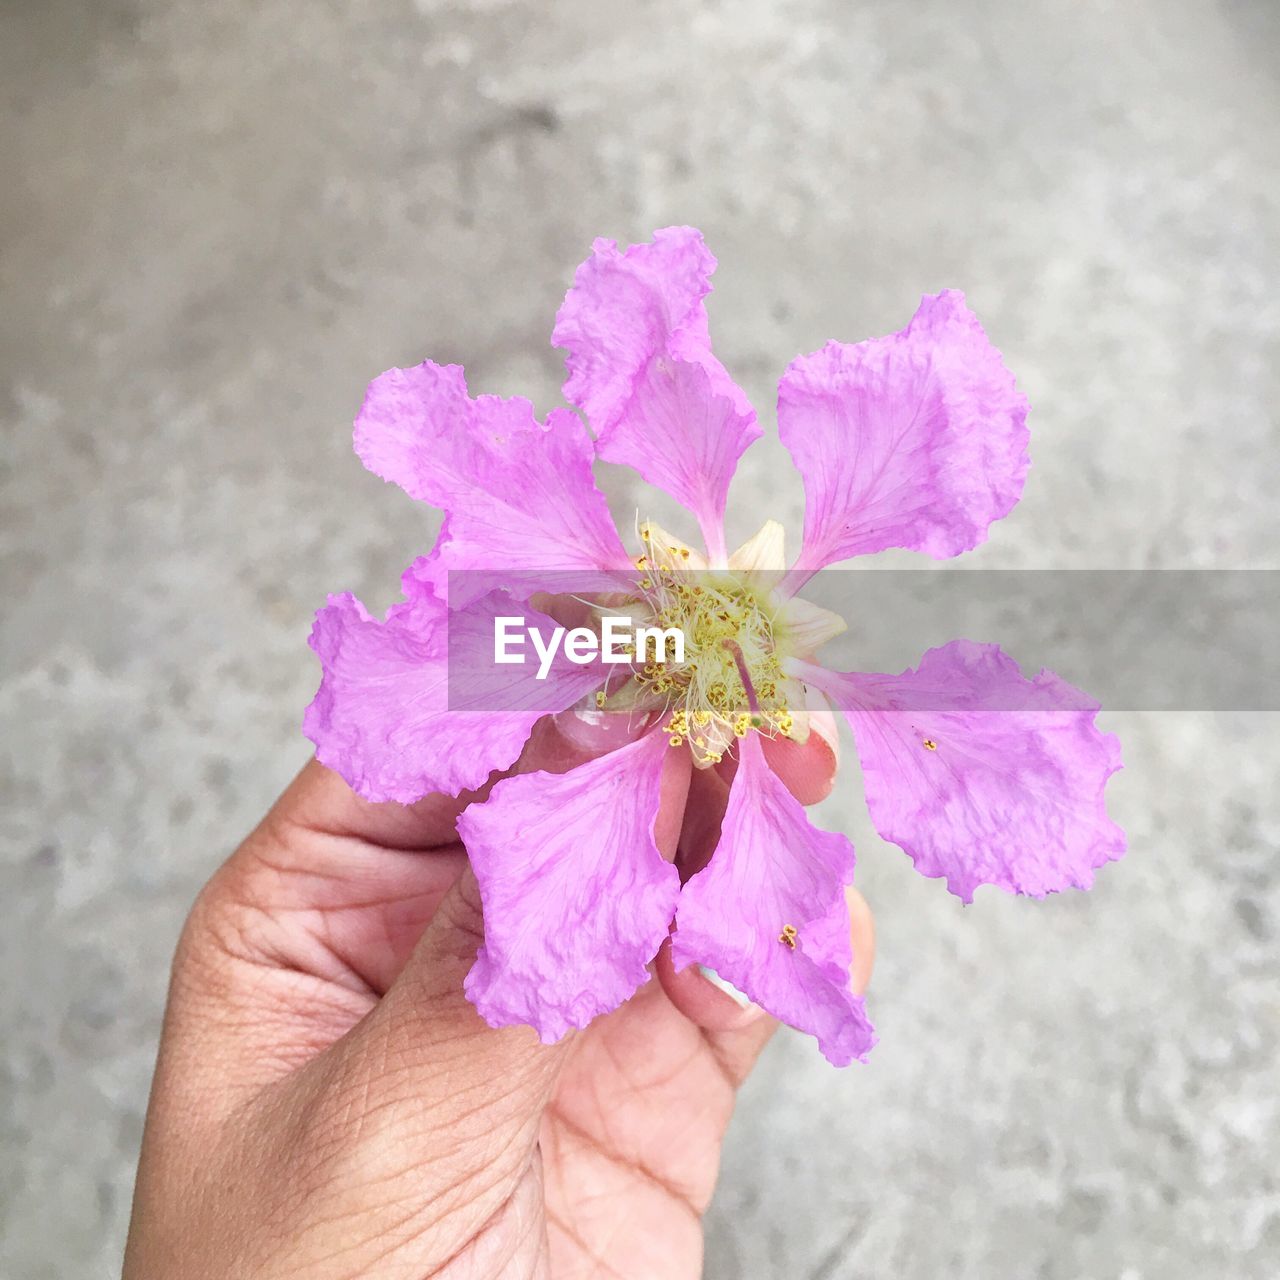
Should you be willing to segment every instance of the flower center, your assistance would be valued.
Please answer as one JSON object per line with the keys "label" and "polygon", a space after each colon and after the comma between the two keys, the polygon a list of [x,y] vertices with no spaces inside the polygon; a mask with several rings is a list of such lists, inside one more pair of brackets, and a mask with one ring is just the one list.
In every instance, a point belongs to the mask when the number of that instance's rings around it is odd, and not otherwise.
{"label": "flower center", "polygon": [[636,704],[662,707],[668,715],[662,726],[674,747],[688,743],[696,764],[703,766],[719,762],[730,743],[754,729],[769,736],[790,735],[795,721],[786,700],[786,683],[774,635],[778,606],[770,590],[731,570],[689,569],[689,549],[649,539],[643,531],[647,553],[637,560],[639,601],[659,629],[677,628],[684,637],[683,655],[668,654],[664,662],[651,657],[635,670]]}

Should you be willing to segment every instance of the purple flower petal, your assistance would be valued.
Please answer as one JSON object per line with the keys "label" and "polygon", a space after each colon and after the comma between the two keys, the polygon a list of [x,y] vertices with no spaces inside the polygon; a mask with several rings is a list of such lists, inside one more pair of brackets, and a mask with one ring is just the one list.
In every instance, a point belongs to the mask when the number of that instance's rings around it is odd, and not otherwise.
{"label": "purple flower petal", "polygon": [[811,827],[802,807],[768,767],[756,733],[740,740],[741,758],[723,821],[719,844],[708,866],[688,881],[680,896],[672,958],[679,969],[694,961],[708,966],[778,1018],[817,1037],[822,1052],[835,1066],[864,1059],[876,1041],[861,999],[850,991],[850,922],[843,888],[853,878],[854,850],[846,837]]}
{"label": "purple flower petal", "polygon": [[1015,662],[994,645],[957,641],[926,652],[918,668],[895,675],[836,674],[806,665],[803,678],[827,693],[845,712],[857,741],[871,817],[880,835],[904,849],[924,876],[946,878],[949,890],[968,903],[981,883],[1036,897],[1069,887],[1090,888],[1095,869],[1121,856],[1126,846],[1124,832],[1107,817],[1104,796],[1106,780],[1121,767],[1119,740],[1095,727],[1098,704],[1048,670],[1027,681]]}
{"label": "purple flower petal", "polygon": [[598,455],[605,461],[633,466],[645,480],[671,494],[697,518],[711,558],[723,561],[725,554],[723,523],[728,490],[740,455],[762,433],[753,416],[744,416],[727,396],[714,393],[708,372],[699,364],[655,357],[636,379],[636,392],[626,413],[598,442]]}
{"label": "purple flower petal", "polygon": [[483,896],[485,940],[464,985],[468,996],[491,1026],[532,1024],[547,1044],[624,1002],[648,977],[647,966],[668,932],[679,891],[679,873],[663,857],[653,837],[668,746],[663,734],[653,732],[624,747],[563,774],[530,773],[499,781],[486,802],[466,809],[458,824]]}
{"label": "purple flower petal", "polygon": [[443,553],[450,543],[448,518],[446,517],[440,528],[436,543],[431,552],[414,560],[401,576],[401,590],[406,600],[411,600],[420,596],[425,596],[448,604],[448,566]]}
{"label": "purple flower petal", "polygon": [[565,398],[582,408],[598,438],[598,456],[607,461],[632,466],[649,482],[667,491],[696,515],[714,554],[723,554],[721,528],[728,486],[742,452],[762,433],[750,404],[712,353],[704,304],[715,262],[696,229],[675,227],[655,232],[653,242],[633,245],[621,252],[612,240],[596,240],[591,257],[581,265],[556,319],[552,342],[568,350]]}
{"label": "purple flower petal", "polygon": [[836,560],[898,546],[920,551],[939,559],[954,556],[985,541],[990,524],[1008,513],[1020,498],[1027,468],[1026,401],[959,291],[925,297],[909,326],[898,334],[853,345],[831,342],[819,351],[792,361],[779,386],[779,433],[802,475],[806,494],[804,540],[798,566],[810,572]]}
{"label": "purple flower petal", "polygon": [[[449,622],[457,628],[452,645],[454,654],[492,655],[493,616],[514,610],[497,594],[451,618],[442,600],[423,588],[378,621],[351,595],[334,595],[316,617],[310,641],[322,664],[322,683],[304,718],[304,732],[315,743],[320,761],[340,774],[354,790],[369,800],[410,803],[432,792],[453,794],[482,785],[493,771],[513,764],[539,717],[569,707],[599,682],[598,669],[558,659],[540,681],[534,664],[497,667],[477,660],[457,662],[449,675]],[[523,607],[521,614],[539,628],[555,625],[546,616]]]}
{"label": "purple flower petal", "polygon": [[445,509],[448,519],[437,548],[442,567],[449,569],[499,569],[513,573],[626,567],[630,562],[592,475],[593,446],[576,415],[567,410],[552,411],[545,424],[537,422],[531,404],[523,398],[469,397],[462,368],[425,362],[413,368],[389,370],[371,383],[355,425],[356,451],[372,472],[403,487],[412,497]]}

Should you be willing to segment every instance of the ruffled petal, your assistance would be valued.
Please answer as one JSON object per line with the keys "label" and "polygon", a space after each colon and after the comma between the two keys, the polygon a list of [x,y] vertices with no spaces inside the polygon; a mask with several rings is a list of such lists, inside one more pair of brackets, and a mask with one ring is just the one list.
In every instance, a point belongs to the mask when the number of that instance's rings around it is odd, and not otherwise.
{"label": "ruffled petal", "polygon": [[795,359],[779,384],[779,433],[802,475],[806,497],[804,540],[797,567],[812,572],[833,561],[897,546],[922,551],[936,558],[952,557],[985,541],[990,524],[1007,514],[1020,498],[1027,468],[1027,402],[959,291],[925,297],[909,326],[898,334],[853,345],[830,342],[818,352]]}
{"label": "ruffled petal", "polygon": [[1089,888],[1097,868],[1121,856],[1126,846],[1125,834],[1106,814],[1104,792],[1107,779],[1121,767],[1119,740],[1095,727],[1098,704],[1048,670],[1030,680],[1023,677],[1017,664],[995,645],[958,641],[926,652],[918,668],[895,675],[835,674],[807,665],[802,678],[824,691],[845,713],[855,734],[872,822],[883,837],[904,849],[924,876],[946,878],[949,890],[968,903],[981,883],[1037,897],[1069,887]]}
{"label": "ruffled petal", "polygon": [[652,734],[564,774],[530,773],[499,781],[485,803],[467,808],[457,823],[481,889],[486,939],[464,984],[468,997],[491,1026],[533,1025],[547,1044],[627,1000],[648,977],[647,966],[667,934],[679,892],[679,873],[660,853],[654,837],[667,743],[663,734]]}
{"label": "ruffled petal", "polygon": [[403,487],[412,497],[444,509],[448,518],[438,544],[439,562],[445,570],[490,569],[515,574],[625,567],[629,561],[592,473],[593,446],[577,417],[568,410],[555,410],[540,424],[527,399],[469,395],[462,368],[426,362],[413,368],[389,370],[371,383],[355,425],[356,451],[370,471]]}
{"label": "ruffled petal", "polygon": [[[497,667],[493,662],[493,618],[500,613],[520,614],[532,625],[549,629],[555,624],[542,613],[514,606],[496,594],[451,617],[442,600],[424,589],[390,610],[384,622],[372,617],[352,594],[334,595],[316,617],[310,641],[322,664],[321,685],[304,718],[304,732],[315,743],[320,761],[340,774],[354,790],[369,800],[410,803],[434,791],[451,794],[481,786],[494,770],[505,769],[516,760],[536,720],[570,706],[599,682],[599,667],[574,665],[560,654],[540,681],[537,663]],[[450,654],[461,656],[450,671]]]}
{"label": "ruffled petal", "polygon": [[677,914],[672,956],[678,969],[694,961],[707,966],[783,1021],[817,1037],[822,1052],[836,1066],[864,1059],[876,1041],[862,1001],[849,987],[852,954],[844,886],[853,879],[854,851],[846,837],[812,828],[800,804],[767,766],[757,735],[750,734],[740,742],[741,760],[731,790],[718,845],[709,864],[683,887]]}
{"label": "ruffled petal", "polygon": [[597,447],[601,459],[634,467],[646,480],[668,492],[697,516],[713,556],[723,557],[722,524],[727,491],[740,455],[762,433],[749,402],[712,353],[704,302],[716,263],[696,229],[675,226],[655,232],[653,242],[633,245],[621,252],[613,240],[596,240],[591,257],[580,267],[557,317],[552,342],[567,349],[565,399],[583,409],[598,438]]}
{"label": "ruffled petal", "polygon": [[403,597],[408,600],[424,596],[448,604],[448,568],[443,551],[450,543],[448,517],[441,525],[434,548],[426,555],[417,557],[401,576],[401,586]]}

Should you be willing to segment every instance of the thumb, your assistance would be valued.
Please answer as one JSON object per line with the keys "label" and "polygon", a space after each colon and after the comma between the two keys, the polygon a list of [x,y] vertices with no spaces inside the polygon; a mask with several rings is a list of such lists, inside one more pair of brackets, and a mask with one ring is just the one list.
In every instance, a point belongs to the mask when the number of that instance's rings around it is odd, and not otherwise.
{"label": "thumb", "polygon": [[[360,1042],[352,1050],[389,1059],[398,1077],[403,1077],[418,1105],[439,1101],[466,1113],[466,1120],[479,1124],[478,1133],[492,1134],[496,1126],[518,1122],[523,1112],[542,1109],[572,1037],[544,1046],[530,1027],[490,1028],[464,994],[464,979],[484,938],[482,901],[476,878],[468,865],[448,893],[396,982],[358,1031]],[[509,1129],[501,1135],[505,1142],[515,1136]],[[451,1130],[461,1138],[466,1129]]]}
{"label": "thumb", "polygon": [[490,1028],[463,996],[463,981],[483,936],[479,886],[468,867],[449,891],[400,976],[377,1006],[357,1025],[295,1078],[295,1108],[302,1113],[310,1145],[328,1153],[326,1186],[340,1185],[339,1210],[322,1216],[344,1226],[343,1249],[352,1250],[351,1232],[358,1234],[357,1251],[380,1241],[378,1257],[396,1241],[413,1250],[415,1274],[434,1274],[450,1260],[471,1255],[485,1238],[504,1255],[509,1233],[518,1239],[538,1220],[541,1172],[536,1153],[542,1119],[569,1043],[544,1046],[530,1027]]}
{"label": "thumb", "polygon": [[[545,1046],[531,1027],[490,1028],[464,995],[464,980],[484,939],[483,906],[478,882],[468,865],[449,891],[397,978],[377,1006],[332,1049],[342,1077],[341,1097],[359,1099],[357,1123],[363,1138],[376,1137],[377,1161],[414,1171],[419,1188],[429,1176],[433,1202],[446,1212],[456,1200],[462,1222],[497,1211],[532,1165],[542,1117],[574,1035]],[[563,772],[602,753],[580,725],[567,732],[548,722],[531,743],[518,770]],[[682,790],[670,812],[659,815],[659,843],[674,846],[683,810]]]}
{"label": "thumb", "polygon": [[491,1029],[465,1000],[461,983],[482,937],[479,890],[468,868],[450,889],[402,973],[379,1003],[339,1040],[252,1101],[248,1130],[267,1145],[254,1156],[269,1183],[278,1180],[305,1206],[305,1228],[294,1230],[289,1260],[321,1258],[348,1274],[436,1275],[455,1262],[468,1274],[497,1275],[531,1232],[540,1232],[541,1174],[536,1154],[541,1118],[568,1046],[543,1046],[529,1028]]}

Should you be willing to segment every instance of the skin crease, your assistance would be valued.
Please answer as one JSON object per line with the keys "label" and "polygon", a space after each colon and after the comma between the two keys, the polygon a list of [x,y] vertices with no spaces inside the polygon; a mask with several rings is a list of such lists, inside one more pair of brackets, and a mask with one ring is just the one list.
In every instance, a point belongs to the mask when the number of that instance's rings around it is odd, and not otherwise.
{"label": "skin crease", "polygon": [[[710,1200],[735,1093],[777,1024],[754,1006],[744,1009],[690,967],[676,974],[665,943],[648,984],[622,1007],[554,1046],[542,1046],[530,1028],[489,1029],[463,997],[462,981],[483,935],[479,896],[453,828],[463,802],[434,795],[410,807],[364,803],[335,775],[313,760],[202,892],[178,945],[139,1169],[123,1280],[226,1280],[230,1278],[521,1280],[696,1280],[702,1267],[701,1216]],[[688,753],[672,751],[664,778],[657,842],[688,876],[710,856],[729,789],[723,772],[690,770]],[[830,790],[836,755],[816,734],[774,764],[797,798],[810,803]],[[588,757],[580,732],[571,740],[544,721],[516,768],[562,771]],[[856,991],[869,979],[874,943],[869,909],[851,890]]]}

